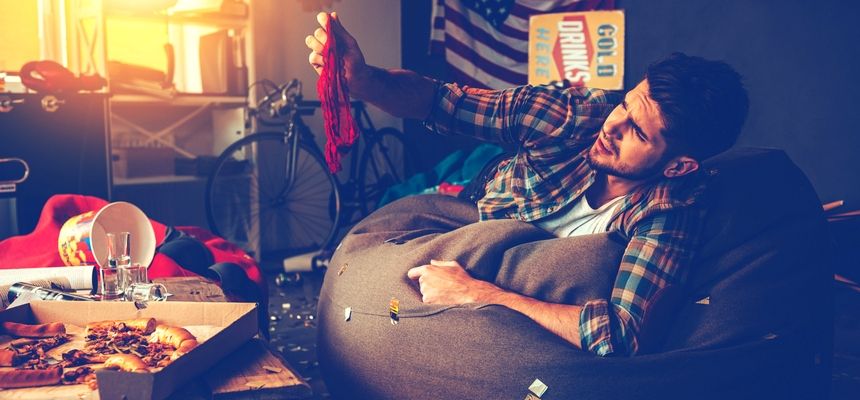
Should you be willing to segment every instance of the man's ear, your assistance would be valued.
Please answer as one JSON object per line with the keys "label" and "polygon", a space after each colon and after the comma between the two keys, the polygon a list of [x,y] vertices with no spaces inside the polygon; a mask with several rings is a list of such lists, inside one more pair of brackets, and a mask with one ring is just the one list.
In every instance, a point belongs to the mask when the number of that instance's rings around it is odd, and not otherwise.
{"label": "man's ear", "polygon": [[678,156],[671,160],[666,166],[663,172],[664,176],[668,178],[677,178],[689,174],[698,170],[699,168],[699,162],[694,158],[687,156]]}

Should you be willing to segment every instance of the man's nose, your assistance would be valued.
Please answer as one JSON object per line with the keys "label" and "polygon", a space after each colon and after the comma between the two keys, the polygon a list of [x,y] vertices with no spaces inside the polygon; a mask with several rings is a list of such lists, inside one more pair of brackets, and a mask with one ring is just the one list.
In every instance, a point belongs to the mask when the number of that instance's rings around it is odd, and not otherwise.
{"label": "man's nose", "polygon": [[607,140],[619,140],[620,138],[620,131],[614,126],[611,125],[609,126],[604,127],[603,132],[604,135]]}

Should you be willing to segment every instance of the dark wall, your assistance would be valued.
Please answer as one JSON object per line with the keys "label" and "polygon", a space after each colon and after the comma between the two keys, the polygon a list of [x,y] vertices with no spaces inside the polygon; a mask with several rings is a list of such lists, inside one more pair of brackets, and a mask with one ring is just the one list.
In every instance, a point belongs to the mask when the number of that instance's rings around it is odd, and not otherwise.
{"label": "dark wall", "polygon": [[860,2],[849,0],[618,0],[618,5],[627,12],[627,58],[626,87],[631,87],[641,78],[648,63],[675,51],[726,61],[744,75],[751,99],[750,115],[739,141],[740,145],[763,146],[781,148],[808,174],[823,201],[846,199],[851,209],[860,208],[860,77]]}
{"label": "dark wall", "polygon": [[[432,58],[429,54],[429,37],[431,25],[432,4],[435,4],[435,0],[401,0],[402,24],[402,45],[403,67],[433,78],[446,81],[446,75],[444,58],[436,56]],[[450,137],[440,138],[429,134],[419,121],[411,120],[404,120],[404,131],[416,149],[421,149],[415,160],[420,171],[427,170],[434,166],[449,153],[458,149],[471,149],[479,143],[475,140],[461,137]]]}
{"label": "dark wall", "polygon": [[[626,11],[627,19],[626,87],[631,88],[641,78],[647,64],[674,51],[727,61],[744,75],[751,99],[750,115],[738,144],[782,148],[807,173],[823,201],[846,199],[850,208],[860,208],[860,80],[860,41],[860,0],[617,0],[618,6]],[[403,0],[402,4],[404,66],[428,75],[440,77],[442,60],[427,57],[431,1]],[[426,162],[433,161],[452,148],[471,144],[435,141],[425,136],[415,124],[406,123],[406,130],[424,144]]]}

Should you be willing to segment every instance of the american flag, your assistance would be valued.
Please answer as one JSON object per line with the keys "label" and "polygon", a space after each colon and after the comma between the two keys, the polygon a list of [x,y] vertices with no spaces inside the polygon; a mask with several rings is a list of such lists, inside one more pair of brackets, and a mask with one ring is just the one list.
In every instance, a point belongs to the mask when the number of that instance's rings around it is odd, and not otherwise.
{"label": "american flag", "polygon": [[526,84],[528,79],[528,43],[529,17],[538,14],[579,11],[613,9],[616,0],[436,0],[433,16],[433,26],[431,32],[431,53],[445,56],[449,69],[451,79],[458,83],[476,87],[499,89]]}

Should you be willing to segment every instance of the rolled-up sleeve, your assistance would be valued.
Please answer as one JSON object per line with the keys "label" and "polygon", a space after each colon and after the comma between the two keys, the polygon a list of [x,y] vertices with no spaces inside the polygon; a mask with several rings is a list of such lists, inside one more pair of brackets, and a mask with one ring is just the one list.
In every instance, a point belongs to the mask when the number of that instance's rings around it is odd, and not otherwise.
{"label": "rolled-up sleeve", "polygon": [[694,208],[683,208],[646,217],[636,227],[623,255],[610,300],[597,299],[584,303],[580,316],[580,332],[582,348],[601,356],[614,355],[635,355],[639,347],[638,335],[646,311],[659,290],[667,286],[680,284],[686,277],[698,238],[699,214]]}
{"label": "rolled-up sleeve", "polygon": [[462,87],[455,84],[438,84],[433,109],[424,123],[429,129],[442,135],[455,134],[469,136],[484,141],[517,145],[529,148],[542,148],[555,145],[562,141],[578,140],[589,141],[602,125],[605,119],[620,100],[619,93],[597,89],[583,88],[558,89],[550,87],[526,85],[502,90],[491,90]]}

